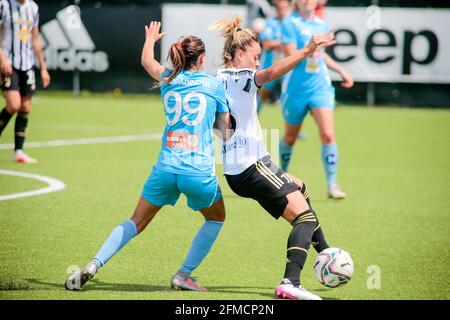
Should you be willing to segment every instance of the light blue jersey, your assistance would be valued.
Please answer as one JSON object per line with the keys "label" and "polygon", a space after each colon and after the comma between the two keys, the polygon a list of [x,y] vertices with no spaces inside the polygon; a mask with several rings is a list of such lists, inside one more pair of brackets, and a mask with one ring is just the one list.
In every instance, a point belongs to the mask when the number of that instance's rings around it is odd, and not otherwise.
{"label": "light blue jersey", "polygon": [[[263,41],[269,40],[270,41],[277,40],[281,41],[282,31],[282,22],[277,18],[267,18],[266,21],[266,27],[260,35],[260,40]],[[283,58],[283,52],[275,50],[266,50],[264,49],[262,53],[261,60],[261,68],[266,69]],[[279,78],[263,85],[263,88],[269,90],[276,90],[281,87],[281,84],[284,77]]]}
{"label": "light blue jersey", "polygon": [[[281,40],[282,30],[282,25],[281,21],[277,18],[267,18],[266,21],[266,25],[263,31],[260,35],[260,41],[268,41]],[[264,69],[268,68],[283,57],[283,53],[281,51],[271,50],[264,50],[261,59],[261,68]]]}
{"label": "light blue jersey", "polygon": [[[160,89],[166,118],[166,126],[162,138],[162,147],[155,167],[160,170],[177,174],[201,176],[213,176],[215,172],[213,134],[213,126],[217,112],[225,112],[229,111],[223,86],[217,79],[200,71],[191,72],[184,70],[168,84],[163,84]],[[171,70],[167,70],[162,77],[166,77],[170,74]]]}
{"label": "light blue jersey", "polygon": [[[292,125],[297,125],[301,124],[309,111],[319,108],[334,108],[335,100],[335,91],[328,74],[328,70],[323,55],[323,49],[312,56],[308,57],[296,66],[292,71],[288,73],[283,82],[281,100],[283,117],[286,122]],[[316,17],[309,20],[302,18],[299,14],[295,14],[283,20],[282,27],[282,40],[283,44],[295,43],[296,49],[302,49],[307,45],[314,34],[325,34],[329,31],[326,22]]]}
{"label": "light blue jersey", "polygon": [[[333,90],[329,76],[327,67],[325,63],[322,49],[320,52],[316,52],[312,57],[308,57],[294,68],[287,76],[283,84],[283,91],[290,95],[301,95],[320,90],[323,91],[331,91]],[[309,20],[303,18],[297,14],[284,19],[282,25],[282,44],[294,43],[297,49],[302,49],[307,45],[314,34],[326,34],[328,31],[328,26],[326,22],[317,17]]]}

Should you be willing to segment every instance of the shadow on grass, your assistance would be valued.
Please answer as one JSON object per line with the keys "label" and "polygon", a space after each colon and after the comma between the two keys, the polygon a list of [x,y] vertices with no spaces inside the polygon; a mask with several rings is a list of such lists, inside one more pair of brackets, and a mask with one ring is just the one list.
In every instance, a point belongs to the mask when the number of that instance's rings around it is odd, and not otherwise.
{"label": "shadow on grass", "polygon": [[[95,279],[93,279],[81,290],[85,292],[96,291],[134,292],[177,292],[168,286],[141,284],[110,283]],[[267,298],[271,298],[275,299],[274,295],[272,292],[274,289],[270,287],[261,287],[255,286],[251,287],[245,286],[210,286],[207,288],[209,293],[223,293],[238,294],[259,295]],[[42,281],[35,279],[26,279],[30,286],[29,286],[27,290],[53,290],[57,289],[64,290],[64,283],[54,283]],[[338,298],[322,297],[325,300],[339,300]],[[260,290],[267,290],[271,291],[270,293],[262,292]],[[317,291],[327,291],[327,289],[318,289]],[[36,285],[41,287],[35,287]]]}

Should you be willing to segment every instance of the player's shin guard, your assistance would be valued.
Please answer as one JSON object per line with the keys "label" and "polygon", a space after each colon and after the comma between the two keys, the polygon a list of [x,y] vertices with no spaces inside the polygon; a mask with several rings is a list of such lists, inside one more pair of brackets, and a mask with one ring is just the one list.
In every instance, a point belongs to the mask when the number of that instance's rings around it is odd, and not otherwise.
{"label": "player's shin guard", "polygon": [[323,144],[321,150],[323,163],[327,179],[327,183],[329,187],[335,186],[337,183],[337,177],[338,155],[338,148],[336,143],[332,143],[330,144]]}
{"label": "player's shin guard", "polygon": [[315,250],[319,253],[328,248],[329,248],[329,246],[326,240],[320,224],[316,216],[317,222],[314,231],[311,241],[313,246]]}
{"label": "player's shin guard", "polygon": [[280,167],[283,171],[287,171],[291,157],[293,147],[289,145],[285,142],[284,138],[282,137],[279,142],[279,147],[280,163]]}
{"label": "player's shin guard", "polygon": [[207,220],[202,226],[193,240],[191,247],[184,261],[180,270],[186,274],[189,275],[199,266],[202,261],[207,255],[218,236],[221,229],[223,225],[223,222]]}
{"label": "player's shin guard", "polygon": [[7,125],[11,118],[13,114],[9,114],[9,113],[6,108],[5,106],[0,113],[0,137],[4,129]]}
{"label": "player's shin guard", "polygon": [[293,285],[300,285],[300,274],[306,260],[308,252],[311,242],[311,238],[314,232],[314,229],[317,221],[312,210],[308,210],[298,215],[291,223],[293,227],[288,239],[287,250],[287,259],[284,278],[286,278],[290,280]]}
{"label": "player's shin guard", "polygon": [[135,223],[131,220],[126,220],[121,224],[114,229],[99,251],[96,255],[94,259],[101,267],[112,257],[124,246],[137,234],[137,227]]}
{"label": "player's shin guard", "polygon": [[18,112],[16,117],[15,126],[15,150],[22,150],[23,148],[24,143],[26,134],[26,129],[28,125],[28,113],[20,112]]}
{"label": "player's shin guard", "polygon": [[[316,224],[313,235],[312,236],[311,242],[316,251],[319,253],[324,250],[328,248],[329,248],[329,246],[325,239],[323,232],[316,213],[312,211],[316,219]],[[303,183],[303,184],[300,191],[307,202],[311,210],[312,210],[312,208],[307,187],[305,183]]]}

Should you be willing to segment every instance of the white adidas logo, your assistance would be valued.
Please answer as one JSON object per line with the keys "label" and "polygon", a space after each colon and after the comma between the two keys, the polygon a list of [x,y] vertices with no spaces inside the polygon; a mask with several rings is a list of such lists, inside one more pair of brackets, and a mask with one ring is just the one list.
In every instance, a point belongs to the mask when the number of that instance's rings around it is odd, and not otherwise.
{"label": "white adidas logo", "polygon": [[43,43],[45,56],[48,69],[53,70],[73,71],[76,70],[83,72],[89,71],[102,72],[108,70],[109,66],[108,57],[106,53],[101,51],[95,51],[95,46],[81,19],[79,6],[71,5],[58,12],[55,19],[48,22],[41,27],[41,39]]}

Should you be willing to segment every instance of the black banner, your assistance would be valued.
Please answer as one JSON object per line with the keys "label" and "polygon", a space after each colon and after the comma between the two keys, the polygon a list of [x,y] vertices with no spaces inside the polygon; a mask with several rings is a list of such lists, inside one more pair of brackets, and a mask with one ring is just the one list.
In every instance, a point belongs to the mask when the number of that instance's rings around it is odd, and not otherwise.
{"label": "black banner", "polygon": [[[80,89],[98,92],[113,91],[144,92],[150,88],[153,82],[140,65],[141,51],[145,39],[144,26],[153,20],[161,20],[161,11],[159,7],[93,5],[81,6],[56,6],[40,5],[40,27],[45,47],[45,55],[52,78],[51,90],[72,90],[73,84],[74,71],[78,69],[80,77]],[[159,45],[155,48],[156,58],[159,59]],[[82,44],[89,43],[89,39],[94,47]]]}

